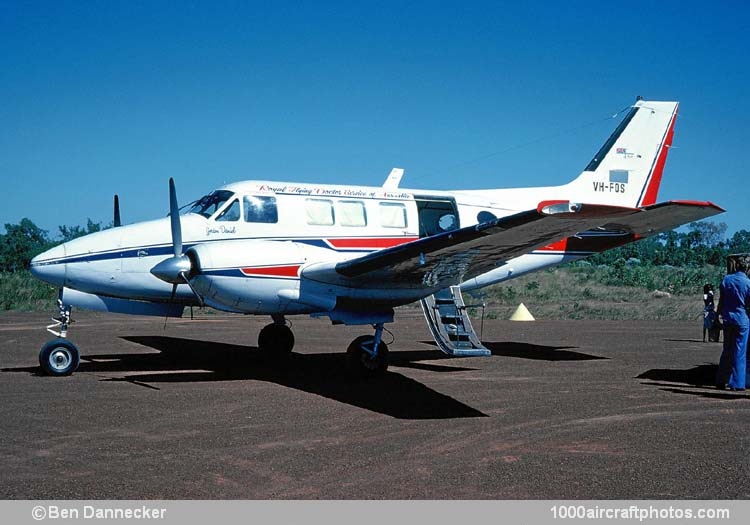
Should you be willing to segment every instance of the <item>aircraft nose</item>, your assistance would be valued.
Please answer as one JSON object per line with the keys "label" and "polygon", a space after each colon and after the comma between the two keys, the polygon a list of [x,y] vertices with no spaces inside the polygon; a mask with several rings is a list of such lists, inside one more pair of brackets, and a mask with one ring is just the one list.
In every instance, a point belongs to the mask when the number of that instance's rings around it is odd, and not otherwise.
{"label": "aircraft nose", "polygon": [[33,276],[41,280],[56,286],[61,287],[65,285],[66,275],[65,250],[64,245],[59,245],[33,258],[30,265],[30,270]]}

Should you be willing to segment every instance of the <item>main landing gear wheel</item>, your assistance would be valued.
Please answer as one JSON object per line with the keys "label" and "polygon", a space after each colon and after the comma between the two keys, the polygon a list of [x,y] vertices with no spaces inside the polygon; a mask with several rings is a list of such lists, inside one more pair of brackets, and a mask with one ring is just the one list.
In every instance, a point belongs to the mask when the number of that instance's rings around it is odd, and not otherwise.
{"label": "main landing gear wheel", "polygon": [[258,338],[258,345],[261,352],[266,355],[273,358],[278,358],[288,356],[291,352],[294,346],[295,340],[292,330],[285,324],[272,323],[264,327],[260,332]]}
{"label": "main landing gear wheel", "polygon": [[373,356],[373,350],[375,345],[376,337],[372,336],[360,336],[353,340],[347,350],[347,367],[350,373],[356,376],[366,378],[375,377],[384,375],[388,367],[388,348],[386,344],[381,341],[377,347],[377,351]]}
{"label": "main landing gear wheel", "polygon": [[56,339],[46,343],[42,348],[39,355],[39,362],[42,370],[45,374],[53,376],[66,376],[72,374],[78,367],[80,359],[77,347],[72,343],[65,339]]}

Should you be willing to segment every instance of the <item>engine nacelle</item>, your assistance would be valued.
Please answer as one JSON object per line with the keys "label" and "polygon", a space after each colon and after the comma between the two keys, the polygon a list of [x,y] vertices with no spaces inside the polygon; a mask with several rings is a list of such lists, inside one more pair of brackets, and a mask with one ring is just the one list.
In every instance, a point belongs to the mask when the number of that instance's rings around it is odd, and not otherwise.
{"label": "engine nacelle", "polygon": [[192,263],[190,283],[209,306],[225,310],[263,314],[288,314],[309,313],[332,309],[335,305],[335,296],[309,294],[300,294],[300,272],[306,260],[304,247],[292,241],[252,240],[204,242],[188,250],[187,255]]}

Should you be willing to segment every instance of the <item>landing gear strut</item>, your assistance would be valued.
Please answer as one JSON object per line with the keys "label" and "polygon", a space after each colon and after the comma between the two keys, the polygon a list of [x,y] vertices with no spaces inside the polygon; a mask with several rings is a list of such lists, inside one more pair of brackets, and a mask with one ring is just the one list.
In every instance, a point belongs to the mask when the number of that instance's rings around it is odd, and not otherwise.
{"label": "landing gear strut", "polygon": [[[72,374],[78,367],[80,359],[77,347],[71,342],[66,339],[69,326],[71,323],[71,308],[64,305],[62,297],[58,298],[59,317],[53,318],[54,324],[47,326],[47,330],[52,334],[57,336],[57,338],[44,344],[39,354],[39,361],[41,369],[45,374],[53,376],[66,376]],[[59,331],[54,330],[59,327]]]}
{"label": "landing gear strut", "polygon": [[388,365],[388,346],[382,342],[383,323],[379,323],[375,325],[375,336],[361,336],[354,339],[347,349],[347,367],[352,374],[361,377],[374,377],[382,375],[387,371]]}
{"label": "landing gear strut", "polygon": [[260,332],[258,338],[258,346],[261,352],[266,355],[273,358],[278,358],[288,356],[291,352],[294,346],[295,340],[291,329],[287,324],[284,315],[272,315],[273,323],[265,326]]}

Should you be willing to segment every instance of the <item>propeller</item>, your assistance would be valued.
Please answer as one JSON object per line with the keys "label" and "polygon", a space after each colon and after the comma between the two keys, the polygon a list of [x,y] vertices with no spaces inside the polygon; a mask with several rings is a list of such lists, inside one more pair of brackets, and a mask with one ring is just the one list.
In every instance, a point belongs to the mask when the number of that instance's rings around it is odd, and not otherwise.
{"label": "propeller", "polygon": [[182,253],[183,244],[182,239],[181,225],[175,185],[173,178],[169,178],[170,221],[171,234],[173,249],[173,256],[160,262],[153,267],[150,271],[154,276],[164,281],[173,285],[170,300],[169,302],[173,302],[178,284],[187,284],[202,306],[204,304],[201,297],[192,286],[188,277],[192,269],[192,263],[189,257]]}
{"label": "propeller", "polygon": [[114,216],[113,227],[120,227],[121,225],[119,198],[117,194],[115,194],[114,197]]}

